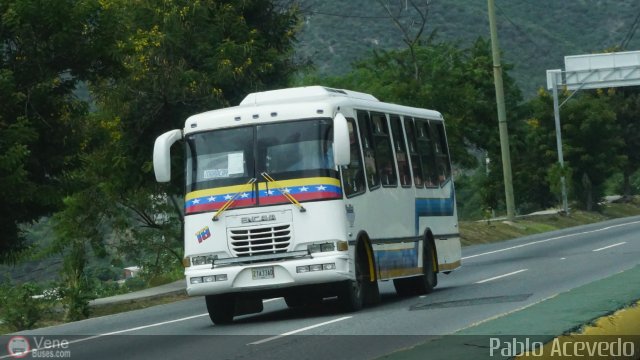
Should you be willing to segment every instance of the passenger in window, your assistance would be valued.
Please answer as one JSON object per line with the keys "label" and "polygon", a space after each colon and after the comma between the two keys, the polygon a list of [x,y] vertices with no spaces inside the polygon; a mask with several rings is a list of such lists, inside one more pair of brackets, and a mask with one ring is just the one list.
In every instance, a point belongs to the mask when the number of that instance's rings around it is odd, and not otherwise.
{"label": "passenger in window", "polygon": [[430,187],[434,187],[438,185],[432,177],[428,176],[425,182],[425,186]]}
{"label": "passenger in window", "polygon": [[382,168],[381,174],[381,178],[385,185],[390,185],[395,184],[395,179],[393,179],[394,175],[394,170],[393,165],[391,161],[387,161]]}
{"label": "passenger in window", "polygon": [[440,166],[439,168],[438,177],[439,183],[442,184],[446,181],[447,177],[447,172],[445,166]]}

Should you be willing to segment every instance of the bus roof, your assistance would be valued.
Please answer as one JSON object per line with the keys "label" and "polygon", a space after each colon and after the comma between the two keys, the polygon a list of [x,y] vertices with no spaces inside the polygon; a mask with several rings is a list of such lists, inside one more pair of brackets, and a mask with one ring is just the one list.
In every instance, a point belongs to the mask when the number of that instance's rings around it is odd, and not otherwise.
{"label": "bus roof", "polygon": [[354,91],[317,86],[282,89],[253,93],[246,96],[240,105],[206,112],[194,115],[188,118],[185,124],[185,132],[191,132],[259,123],[325,116],[334,117],[336,109],[341,107],[376,111],[434,119],[442,119],[441,114],[436,111],[382,102],[373,96],[368,94]]}
{"label": "bus roof", "polygon": [[252,93],[246,96],[244,100],[240,104],[240,106],[251,105],[274,104],[286,102],[301,101],[311,101],[334,96],[347,97],[354,99],[373,101],[378,101],[378,99],[369,94],[353,91],[341,89],[336,89],[319,86],[309,86],[307,87],[302,87],[282,89],[262,92]]}

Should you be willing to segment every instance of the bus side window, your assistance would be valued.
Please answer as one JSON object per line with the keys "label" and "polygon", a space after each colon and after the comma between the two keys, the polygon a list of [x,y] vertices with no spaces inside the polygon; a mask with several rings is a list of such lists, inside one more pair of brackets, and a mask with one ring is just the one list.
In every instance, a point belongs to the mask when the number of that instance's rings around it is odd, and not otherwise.
{"label": "bus side window", "polygon": [[420,156],[418,153],[418,149],[417,145],[416,136],[415,126],[412,118],[405,117],[404,121],[405,127],[405,132],[408,144],[409,157],[411,164],[414,180],[415,185],[418,189],[423,187],[423,177],[422,166],[420,160]]}
{"label": "bus side window", "polygon": [[357,115],[364,160],[364,167],[366,174],[366,178],[368,185],[370,191],[376,189],[380,186],[377,168],[377,164],[375,150],[375,145],[372,132],[370,118],[368,112],[364,111],[357,111]]}
{"label": "bus side window", "polygon": [[386,115],[379,113],[371,113],[373,127],[374,133],[375,153],[377,160],[378,173],[383,186],[388,187],[397,187],[397,182],[396,167],[391,142],[390,133],[387,121]]}
{"label": "bus side window", "polygon": [[441,185],[448,180],[451,176],[451,168],[447,145],[443,123],[432,123],[431,126],[435,137],[434,142],[436,146],[436,163],[438,174],[438,178]]}
{"label": "bus side window", "polygon": [[364,193],[365,189],[365,181],[362,157],[360,150],[360,144],[354,118],[347,118],[347,122],[349,130],[350,144],[350,152],[351,156],[350,165],[341,167],[342,173],[343,189],[347,197],[349,197]]}
{"label": "bus side window", "polygon": [[435,187],[439,184],[437,171],[435,150],[434,137],[431,131],[429,123],[427,120],[420,120],[416,119],[415,123],[417,132],[418,152],[420,155],[423,172],[425,175],[425,186],[430,187]]}
{"label": "bus side window", "polygon": [[394,150],[395,150],[396,160],[400,177],[400,182],[403,187],[410,187],[412,183],[409,164],[405,142],[400,117],[396,115],[391,115],[390,118],[392,134]]}

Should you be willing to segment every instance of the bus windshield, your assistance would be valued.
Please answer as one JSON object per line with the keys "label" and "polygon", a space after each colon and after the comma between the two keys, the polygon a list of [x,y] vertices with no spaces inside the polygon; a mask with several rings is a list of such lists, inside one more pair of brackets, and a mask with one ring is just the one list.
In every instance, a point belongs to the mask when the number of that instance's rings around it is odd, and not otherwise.
{"label": "bus windshield", "polygon": [[265,172],[277,180],[282,180],[316,176],[338,177],[333,158],[332,143],[333,135],[331,119],[312,119],[224,129],[191,134],[186,137],[187,150],[186,183],[187,192],[218,187],[244,184],[253,178],[264,181],[260,174]]}

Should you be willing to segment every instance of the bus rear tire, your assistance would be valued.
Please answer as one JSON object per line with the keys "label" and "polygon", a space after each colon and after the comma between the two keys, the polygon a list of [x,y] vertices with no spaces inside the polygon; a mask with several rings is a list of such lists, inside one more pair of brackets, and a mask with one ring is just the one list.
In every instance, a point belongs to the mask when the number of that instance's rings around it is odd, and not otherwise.
{"label": "bus rear tire", "polygon": [[423,269],[423,275],[406,278],[394,279],[394,288],[399,296],[409,296],[422,295],[431,293],[437,284],[437,274],[435,270],[435,251],[432,244],[428,241],[428,246],[424,254]]}
{"label": "bus rear tire", "polygon": [[415,277],[410,278],[402,278],[393,280],[394,287],[398,295],[403,297],[417,295],[417,282]]}
{"label": "bus rear tire", "polygon": [[215,324],[219,325],[232,323],[234,315],[235,309],[235,299],[232,295],[226,294],[221,295],[209,295],[205,296],[206,305],[211,321]]}
{"label": "bus rear tire", "polygon": [[430,242],[429,244],[428,251],[425,251],[423,265],[423,274],[420,278],[420,281],[418,289],[418,294],[421,295],[427,294],[432,292],[437,285],[436,257],[435,249],[434,249]]}

